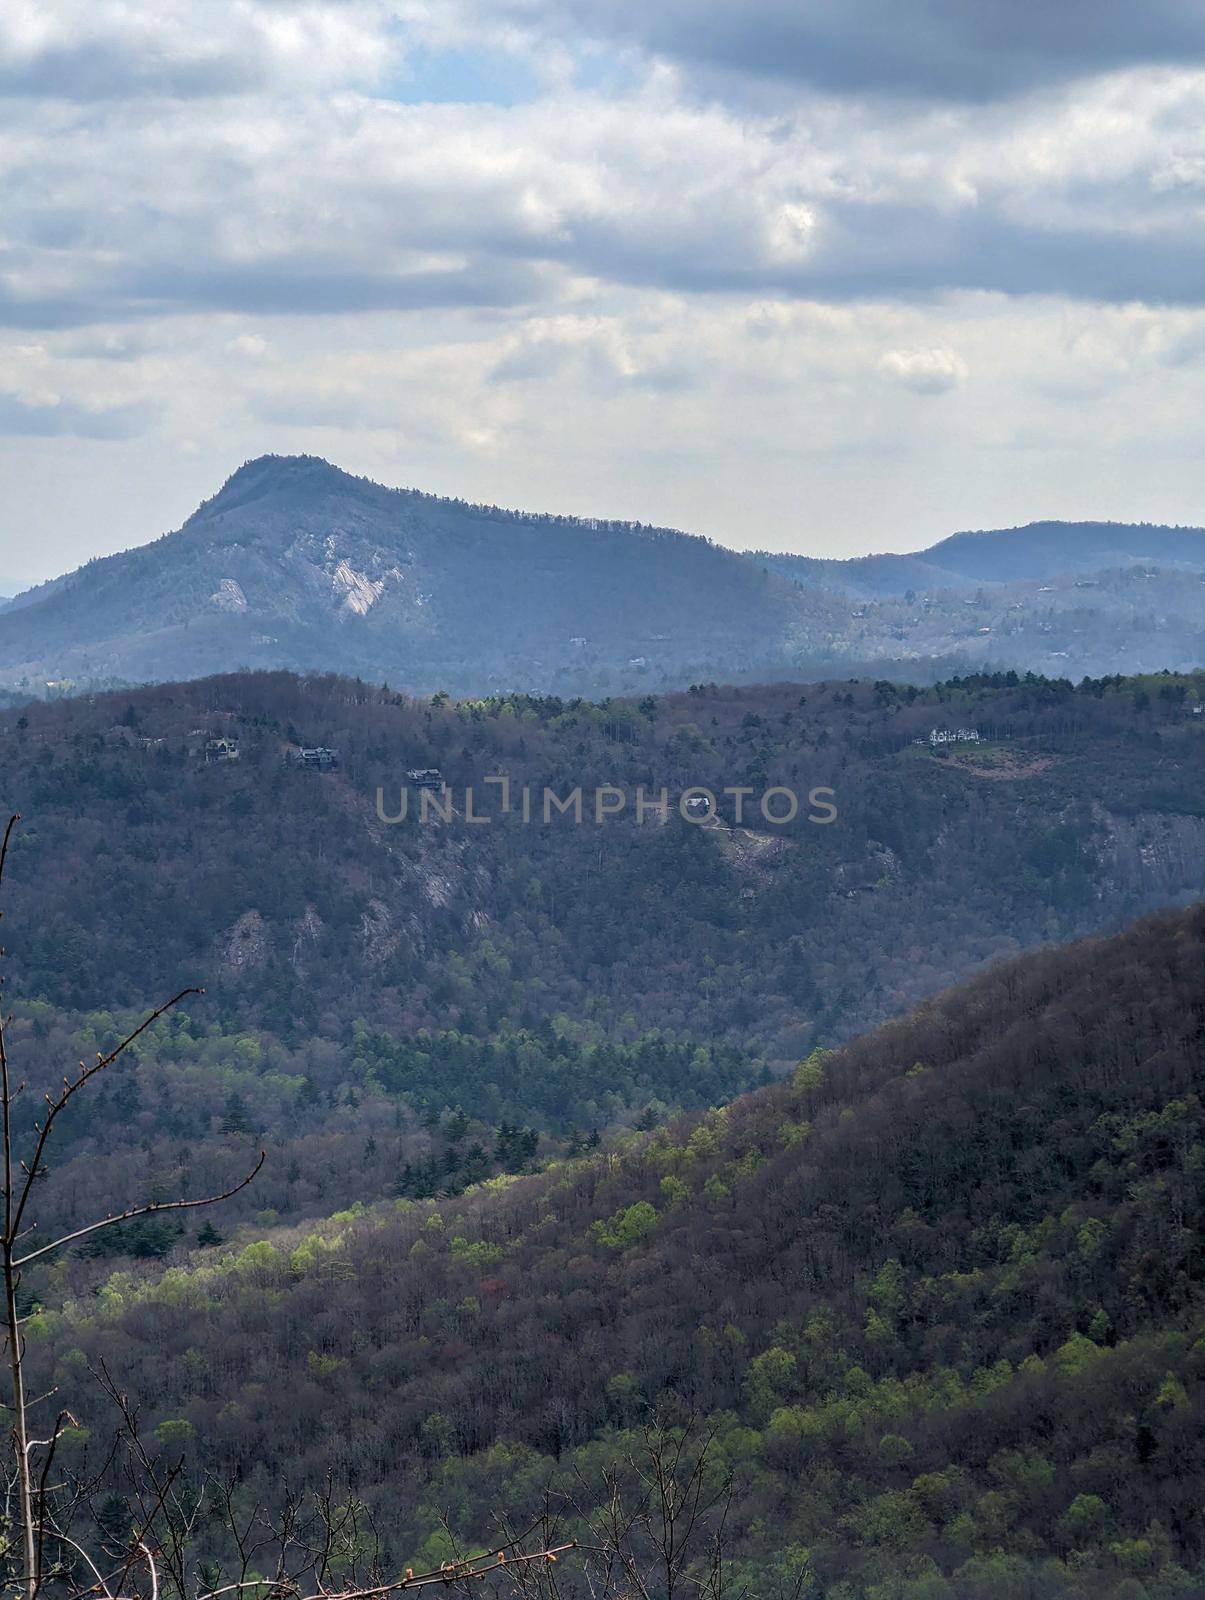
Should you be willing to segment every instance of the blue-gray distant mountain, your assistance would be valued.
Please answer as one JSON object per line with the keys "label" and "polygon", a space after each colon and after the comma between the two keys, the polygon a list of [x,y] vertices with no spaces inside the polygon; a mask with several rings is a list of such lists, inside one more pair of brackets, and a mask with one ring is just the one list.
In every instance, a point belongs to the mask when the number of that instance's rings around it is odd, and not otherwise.
{"label": "blue-gray distant mountain", "polygon": [[862,674],[925,681],[974,669],[1008,667],[1073,678],[1205,665],[1205,531],[1140,525],[1039,523],[1020,529],[958,534],[914,555],[881,555],[846,561],[732,552],[704,538],[643,524],[524,513],[376,485],[312,457],[266,457],[247,463],[178,530],[140,548],[99,560],[0,604],[0,692],[53,694],[120,683],[181,680],[242,667],[340,672],[410,690],[471,695],[512,688],[597,698],[704,682]]}
{"label": "blue-gray distant mountain", "polygon": [[702,538],[643,525],[526,514],[378,486],[311,457],[263,457],[245,465],[179,529],[147,546],[97,561],[21,596],[0,614],[0,680],[143,681],[188,678],[244,665],[342,671],[417,689],[473,693],[501,685],[603,691],[693,673],[704,676],[778,672],[824,648],[841,629],[847,607],[824,590],[801,591],[796,584]]}
{"label": "blue-gray distant mountain", "polygon": [[1059,576],[1093,573],[1141,562],[1166,567],[1205,571],[1205,529],[1147,524],[1042,521],[1010,529],[959,532],[912,554],[884,554],[841,560],[761,552],[756,556],[769,568],[808,584],[821,584],[849,595],[867,597],[973,586],[983,583],[1042,582]]}

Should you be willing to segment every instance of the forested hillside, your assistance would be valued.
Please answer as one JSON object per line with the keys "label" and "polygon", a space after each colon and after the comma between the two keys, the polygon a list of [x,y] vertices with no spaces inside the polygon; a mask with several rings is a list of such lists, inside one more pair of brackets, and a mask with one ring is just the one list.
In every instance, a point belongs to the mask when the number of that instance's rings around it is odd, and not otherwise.
{"label": "forested hillside", "polygon": [[1193,669],[1205,658],[1205,574],[1199,571],[1131,563],[1093,571],[1093,576],[1053,575],[1047,583],[1030,580],[1002,581],[886,596],[853,606],[842,646],[855,659],[872,658],[886,647],[915,652],[918,657],[959,658],[973,666],[988,663],[1028,666],[1046,674],[1079,678],[1086,675],[1145,672],[1152,665]]}
{"label": "forested hillside", "polygon": [[476,1541],[500,1507],[518,1522],[569,1490],[562,1535],[653,1411],[710,1433],[710,1481],[735,1474],[726,1531],[732,1583],[827,1600],[1169,1600],[1205,1586],[1205,1532],[1199,1495],[1205,1418],[1205,1308],[1201,1301],[1205,1155],[1205,914],[1199,909],[1147,920],[1123,936],[1008,962],[835,1053],[813,1052],[785,1083],[596,1156],[437,1204],[410,1201],[194,1258],[163,1276],[118,1274],[94,1297],[62,1300],[61,1278],[37,1286],[47,1305],[30,1326],[38,1362],[82,1421],[73,1448],[103,1453],[104,1411],[86,1368],[102,1357],[141,1400],[149,1430],[187,1464],[236,1468],[248,1496],[333,1473],[383,1510],[389,1560],[439,1563],[455,1537]]}
{"label": "forested hillside", "polygon": [[[1205,732],[1199,679],[1113,680],[1084,685],[1001,676],[903,692],[884,682],[732,689],[601,704],[515,697],[461,704],[415,700],[353,682],[262,674],[68,701],[0,714],[4,804],[25,814],[11,855],[8,988],[19,1013],[14,1041],[38,1072],[104,1047],[134,1011],[193,983],[209,990],[151,1032],[62,1144],[45,1203],[69,1220],[105,1193],[122,1200],[186,1161],[197,1184],[232,1165],[242,1139],[261,1135],[279,1157],[233,1215],[313,1216],[385,1193],[434,1194],[545,1159],[615,1125],[654,1124],[675,1109],[716,1105],[999,957],[1205,893]],[[407,768],[441,767],[456,803],[450,821],[382,823],[397,811]],[[562,796],[613,784],[630,796],[622,815],[540,818],[542,786]],[[719,814],[702,824],[684,821],[675,802],[690,783],[714,790]],[[767,823],[756,798],[776,784],[802,796],[794,822]],[[338,770],[314,771],[291,761],[299,743],[339,748]],[[673,795],[668,818],[635,816],[635,788]],[[811,790],[831,790],[835,821],[809,822]],[[205,746],[217,734],[236,742],[238,759],[207,764]],[[171,1229],[127,1241],[144,1254],[177,1247]],[[979,742],[929,743],[933,730],[982,732]],[[467,785],[490,822],[466,819]],[[505,774],[515,802],[503,815],[497,782]],[[738,824],[733,786],[754,791]],[[518,799],[525,785],[538,796],[526,823]]]}

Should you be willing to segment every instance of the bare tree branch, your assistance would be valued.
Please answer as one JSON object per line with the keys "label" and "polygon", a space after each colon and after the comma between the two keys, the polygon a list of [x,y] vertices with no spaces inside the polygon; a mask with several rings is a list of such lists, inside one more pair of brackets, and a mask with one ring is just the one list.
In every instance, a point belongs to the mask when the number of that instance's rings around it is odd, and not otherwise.
{"label": "bare tree branch", "polygon": [[[383,1600],[436,1585],[466,1587],[500,1574],[520,1600],[560,1600],[552,1572],[559,1556],[578,1547],[577,1539],[554,1542],[556,1525],[547,1513],[519,1537],[506,1538],[481,1554],[457,1557],[430,1571],[383,1577],[380,1542],[371,1507],[352,1493],[340,1499],[330,1478],[313,1496],[295,1494],[287,1486],[271,1514],[260,1501],[248,1507],[234,1479],[186,1476],[183,1460],[170,1464],[143,1442],[137,1408],[101,1360],[94,1376],[117,1410],[118,1427],[101,1468],[61,1485],[52,1480],[57,1444],[73,1415],[61,1410],[47,1439],[30,1437],[24,1346],[18,1301],[22,1269],[98,1232],[143,1217],[213,1206],[240,1193],[256,1179],[267,1157],[262,1149],[252,1171],[218,1194],[152,1201],[105,1216],[17,1254],[37,1228],[34,1199],[51,1135],[67,1107],[157,1021],[201,988],[189,986],[152,1011],[114,1046],[44,1097],[45,1112],[33,1125],[29,1155],[19,1160],[11,1112],[18,1093],[11,1084],[4,1015],[0,1014],[0,1253],[4,1291],[3,1324],[8,1343],[14,1469],[5,1486],[8,1519],[19,1527],[19,1600],[38,1600],[51,1584],[72,1600],[227,1600],[245,1593],[267,1600]],[[116,1480],[122,1483],[135,1531],[116,1540],[98,1561],[78,1537],[77,1519],[99,1517],[92,1500]],[[233,1549],[233,1573],[201,1563],[195,1550],[199,1531],[214,1518]],[[12,816],[0,840],[0,891],[18,818]],[[633,1580],[627,1587],[636,1600],[647,1600],[648,1590]],[[86,1565],[89,1576],[74,1573],[69,1551]],[[259,1565],[276,1569],[270,1578],[254,1575]],[[624,1559],[613,1570],[627,1574],[636,1568]],[[614,1514],[617,1530],[624,1513],[617,1499]],[[646,1487],[641,1515],[646,1515],[651,1491]]]}
{"label": "bare tree branch", "polygon": [[59,1248],[100,1230],[111,1227],[140,1216],[211,1206],[232,1197],[248,1187],[262,1168],[266,1159],[266,1151],[261,1150],[256,1166],[237,1184],[218,1194],[194,1199],[163,1202],[152,1202],[105,1218],[62,1236],[15,1260],[13,1265],[19,1268]]}
{"label": "bare tree branch", "polygon": [[89,1081],[112,1064],[146,1029],[190,995],[204,995],[204,988],[190,986],[181,991],[151,1013],[111,1051],[103,1055],[99,1054],[92,1066],[87,1067],[81,1061],[79,1076],[73,1080],[64,1079],[64,1088],[58,1097],[45,1096],[48,1109],[45,1120],[37,1126],[38,1137],[30,1163],[21,1163],[26,1177],[11,1225],[14,1236],[19,1232],[21,1223],[49,1136],[56,1120],[72,1099]]}

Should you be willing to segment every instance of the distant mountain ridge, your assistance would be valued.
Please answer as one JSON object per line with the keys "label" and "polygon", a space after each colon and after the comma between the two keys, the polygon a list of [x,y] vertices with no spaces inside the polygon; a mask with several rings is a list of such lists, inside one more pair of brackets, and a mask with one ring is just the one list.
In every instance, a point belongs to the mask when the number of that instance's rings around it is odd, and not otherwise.
{"label": "distant mountain ridge", "polygon": [[843,560],[810,557],[788,553],[756,552],[756,557],[771,569],[802,582],[822,584],[848,594],[869,597],[981,584],[1042,581],[1059,576],[1098,572],[1140,562],[1205,571],[1205,528],[1142,524],[1042,521],[1008,529],[958,532],[916,553],[871,555]]}
{"label": "distant mountain ridge", "polygon": [[246,463],[176,531],[138,548],[98,560],[0,604],[0,690],[55,693],[132,682],[173,681],[241,667],[340,672],[425,693],[481,694],[512,688],[596,697],[704,683],[864,673],[923,682],[967,670],[1006,667],[1078,676],[1196,667],[1205,656],[1205,530],[1102,523],[1038,523],[1019,529],[956,534],[914,555],[874,555],[848,561],[733,551],[697,535],[636,523],[513,511],[378,485],[314,457],[264,456]]}

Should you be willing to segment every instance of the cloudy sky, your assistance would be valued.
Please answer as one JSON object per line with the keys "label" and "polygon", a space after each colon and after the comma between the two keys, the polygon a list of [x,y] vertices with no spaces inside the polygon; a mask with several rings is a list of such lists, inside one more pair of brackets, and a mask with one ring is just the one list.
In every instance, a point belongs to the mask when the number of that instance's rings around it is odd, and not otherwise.
{"label": "cloudy sky", "polygon": [[1191,0],[696,0],[5,0],[0,13],[0,580],[33,581],[174,527],[244,459],[268,451],[315,453],[383,481],[525,507],[633,517],[691,528],[730,543],[836,554],[917,547],[952,530],[1060,515],[1205,523],[1205,9]]}

